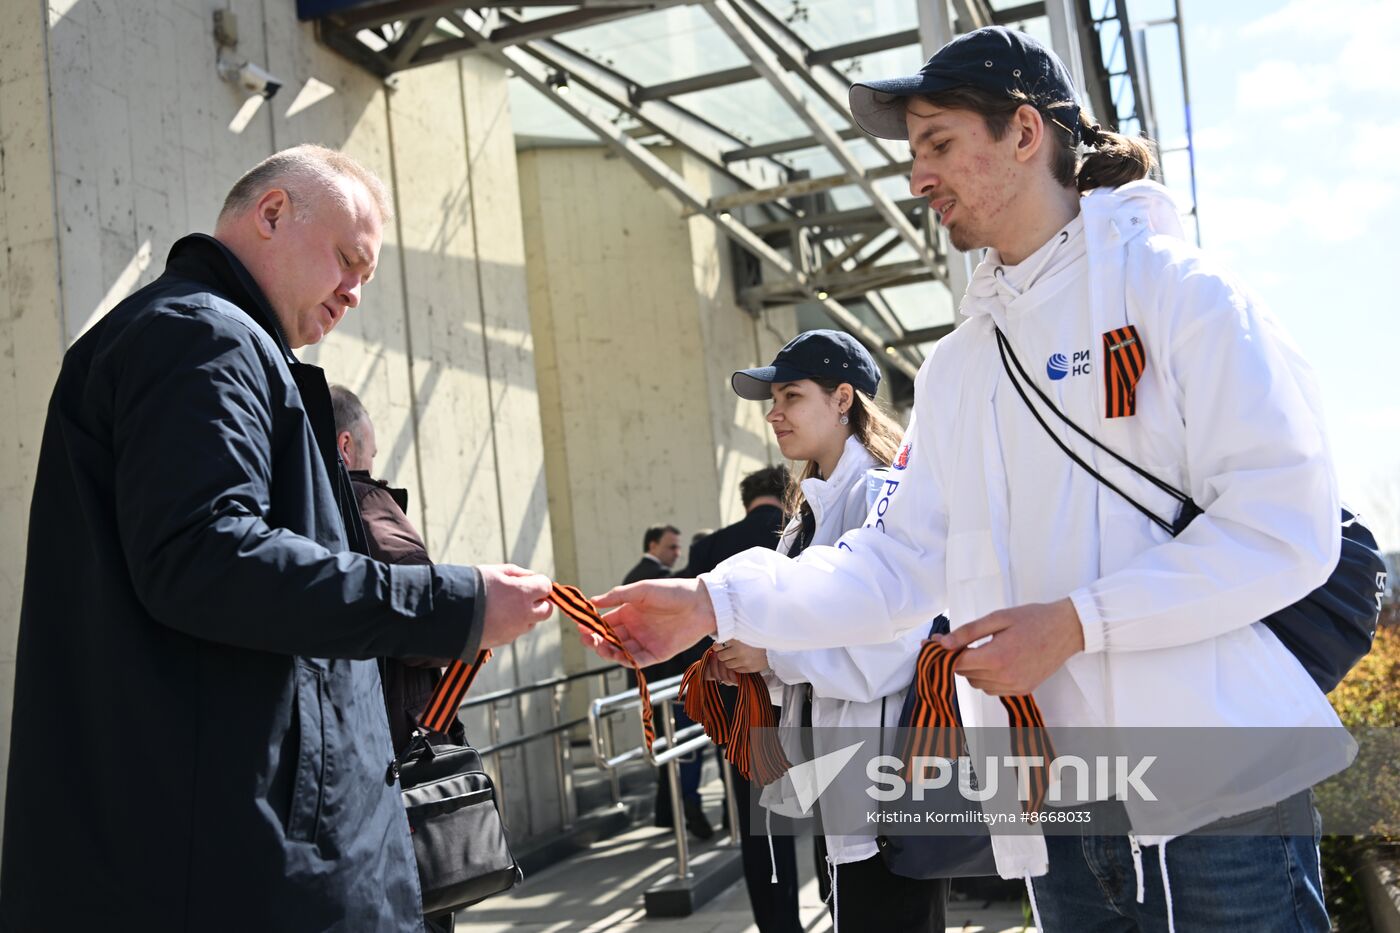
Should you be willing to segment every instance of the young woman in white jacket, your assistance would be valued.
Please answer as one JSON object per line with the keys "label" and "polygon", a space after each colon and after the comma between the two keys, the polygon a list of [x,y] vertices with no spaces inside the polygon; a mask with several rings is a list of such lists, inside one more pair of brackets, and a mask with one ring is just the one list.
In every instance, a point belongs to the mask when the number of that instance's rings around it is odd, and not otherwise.
{"label": "young woman in white jacket", "polygon": [[[792,556],[809,546],[834,544],[844,532],[861,525],[869,512],[867,472],[891,465],[904,432],[874,403],[880,372],[869,352],[846,333],[820,329],[801,334],[780,351],[771,366],[734,373],[733,386],[742,398],[773,401],[767,417],[784,457],[805,464],[794,472],[784,506],[789,519],[776,551]],[[785,707],[784,722],[805,722],[801,706],[809,703],[815,756],[833,749],[823,748],[824,728],[896,727],[924,633],[916,630],[884,644],[814,650],[767,651],[732,640],[716,651],[731,672],[762,672]],[[865,917],[879,916],[881,930],[917,932],[944,930],[947,881],[908,879],[891,873],[883,862],[873,831],[856,835],[825,835],[825,860],[832,886],[831,910],[838,929],[844,914],[852,929],[863,926]],[[818,806],[828,822],[851,822],[850,814],[868,810],[867,799],[855,799],[839,781],[824,792]],[[833,817],[838,811],[848,813],[843,821]]]}

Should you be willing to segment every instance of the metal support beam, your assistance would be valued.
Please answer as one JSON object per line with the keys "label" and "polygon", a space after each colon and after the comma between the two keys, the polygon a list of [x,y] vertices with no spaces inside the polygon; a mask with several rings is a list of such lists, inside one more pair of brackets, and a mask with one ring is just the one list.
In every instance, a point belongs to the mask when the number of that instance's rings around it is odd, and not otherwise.
{"label": "metal support beam", "polygon": [[640,88],[633,94],[634,100],[641,101],[668,98],[674,96],[722,87],[757,79],[761,75],[751,66],[740,67],[704,74],[689,78]]}
{"label": "metal support beam", "polygon": [[[857,184],[848,174],[842,174],[815,178],[803,179],[766,189],[734,193],[710,199],[710,207],[715,210],[724,210],[786,198],[811,194]],[[872,169],[867,172],[867,177],[875,180],[909,173],[911,163],[907,162]]]}
{"label": "metal support beam", "polygon": [[714,0],[705,6],[714,20],[749,58],[789,106],[808,126],[867,195],[879,214],[914,250],[916,255],[932,268],[937,257],[905,214],[898,209],[892,200],[867,177],[865,168],[845,146],[833,130],[812,108],[782,68],[773,52],[767,48],[734,8],[734,0]]}
{"label": "metal support beam", "polygon": [[829,64],[865,55],[918,44],[918,32],[916,28],[899,32],[816,50],[807,56],[807,63],[812,66]]}
{"label": "metal support beam", "polygon": [[1075,87],[1083,100],[1086,93],[1086,80],[1081,52],[1077,13],[1074,0],[1046,0],[1046,15],[1049,22],[1053,49],[1066,65],[1072,77]]}
{"label": "metal support beam", "polygon": [[[725,161],[729,163],[755,158],[766,158],[789,152],[820,146],[821,142],[816,136],[803,136],[755,146],[740,147],[725,154]],[[838,137],[844,141],[848,141],[867,137],[861,130],[849,128],[837,132]]]}
{"label": "metal support beam", "polygon": [[[869,206],[771,222],[754,226],[752,230],[762,236],[783,233],[795,235],[798,229],[818,227],[824,231],[824,236],[836,237],[835,231],[858,225],[866,226],[884,221],[882,213],[875,206]],[[920,198],[909,198],[893,203],[895,210],[905,215],[926,208],[926,202]]]}
{"label": "metal support beam", "polygon": [[[934,273],[917,260],[880,266],[861,266],[856,269],[810,276],[807,283],[811,290],[838,296],[864,293],[892,282],[908,279],[925,280]],[[794,292],[793,283],[788,280],[754,286],[743,291],[745,302],[770,303],[776,298],[785,302]],[[896,337],[903,335],[903,329],[895,322],[886,322]]]}
{"label": "metal support beam", "polygon": [[908,331],[901,337],[891,342],[889,346],[901,347],[930,342],[942,339],[955,329],[955,324],[949,323],[920,329]]}
{"label": "metal support beam", "polygon": [[[653,184],[667,191],[681,202],[682,206],[698,213],[706,213],[706,201],[677,173],[657,156],[617,127],[608,116],[600,114],[575,96],[561,96],[554,92],[549,83],[550,69],[524,49],[509,48],[490,51],[490,56],[499,63],[514,70],[518,77],[552,100],[561,108],[611,146]],[[808,283],[808,278],[787,258],[766,243],[750,229],[732,218],[710,215],[721,231],[793,283],[796,288],[816,301],[835,322],[876,353],[885,342],[839,302],[830,298],[818,299]],[[906,361],[894,359],[893,364],[912,379],[918,369]],[[464,20],[469,27],[478,14],[464,14]]]}
{"label": "metal support beam", "polygon": [[[777,17],[762,3],[751,0],[726,0],[753,32],[773,53],[781,64],[810,87],[814,93],[848,122],[853,124],[849,114],[849,90],[852,83],[848,77],[829,64],[810,64],[813,51],[787,24]],[[907,150],[892,141],[866,136],[865,141],[890,164],[905,161]]]}
{"label": "metal support beam", "polygon": [[[633,103],[630,95],[636,83],[614,71],[556,41],[536,40],[520,50],[554,71],[568,74],[571,82],[576,82],[604,101],[654,129],[707,163],[751,188],[767,188],[786,180],[788,168],[775,163],[757,163],[738,165],[726,161],[725,155],[741,141],[670,101],[661,100]],[[489,54],[496,55],[504,49],[493,49]]]}

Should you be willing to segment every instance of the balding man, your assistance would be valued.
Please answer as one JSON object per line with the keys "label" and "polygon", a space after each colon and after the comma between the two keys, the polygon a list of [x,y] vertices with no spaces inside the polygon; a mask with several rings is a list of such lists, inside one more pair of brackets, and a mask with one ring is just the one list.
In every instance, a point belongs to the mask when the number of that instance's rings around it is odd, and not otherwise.
{"label": "balding man", "polygon": [[230,190],[212,237],[192,234],[173,245],[164,275],[117,306],[67,351],[50,405],[36,474],[20,624],[0,899],[0,930],[60,929],[54,916],[93,917],[122,930],[423,930],[414,855],[398,788],[386,774],[392,748],[374,657],[472,657],[479,648],[505,644],[550,614],[547,579],[512,566],[390,566],[369,558],[347,475],[337,454],[331,401],[322,371],[298,361],[291,351],[321,340],[356,304],[376,265],[389,206],[382,182],[351,159],[321,147],[303,146],[276,154],[252,169]]}

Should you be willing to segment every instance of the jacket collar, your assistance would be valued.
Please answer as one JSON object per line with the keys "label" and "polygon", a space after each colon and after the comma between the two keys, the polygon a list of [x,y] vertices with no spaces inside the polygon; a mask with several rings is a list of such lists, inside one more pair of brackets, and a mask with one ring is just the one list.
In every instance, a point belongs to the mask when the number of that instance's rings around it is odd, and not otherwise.
{"label": "jacket collar", "polygon": [[853,435],[846,439],[842,454],[830,478],[809,477],[801,482],[804,499],[811,505],[815,519],[820,522],[826,509],[844,498],[856,478],[863,475],[869,468],[880,465],[875,457],[871,455],[858,438]]}
{"label": "jacket collar", "polygon": [[371,486],[385,490],[403,512],[407,513],[408,507],[408,492],[406,488],[393,487],[386,480],[373,477],[368,470],[347,470],[352,482]]}
{"label": "jacket collar", "polygon": [[289,362],[297,362],[287,342],[275,313],[265,295],[245,266],[226,245],[211,236],[191,233],[174,243],[167,259],[166,273],[209,285],[237,305],[260,325],[273,339]]}

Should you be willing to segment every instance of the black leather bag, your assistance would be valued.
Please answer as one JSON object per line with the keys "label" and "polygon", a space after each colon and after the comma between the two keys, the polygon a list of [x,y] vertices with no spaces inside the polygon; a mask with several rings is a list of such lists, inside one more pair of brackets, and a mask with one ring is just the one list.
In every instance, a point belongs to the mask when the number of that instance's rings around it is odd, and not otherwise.
{"label": "black leather bag", "polygon": [[[1342,542],[1339,562],[1326,582],[1303,599],[1268,616],[1262,620],[1298,660],[1323,692],[1330,693],[1371,648],[1386,586],[1386,568],[1373,535],[1350,511],[1341,509]],[[1056,408],[1045,393],[1032,381],[1013,352],[1006,337],[997,328],[996,333],[1003,368],[1023,401],[1047,434],[1071,460],[1175,538],[1203,511],[1188,495],[1142,469],[1099,442]],[[1022,382],[1031,386],[1044,406],[1073,431],[1180,503],[1176,517],[1168,523],[1101,475],[1075,453],[1051,429],[1024,390]]]}
{"label": "black leather bag", "polygon": [[512,855],[491,779],[484,771],[479,753],[469,745],[432,744],[420,733],[396,764],[419,870],[424,915],[431,917],[465,907],[512,888],[523,880],[523,873]]}

